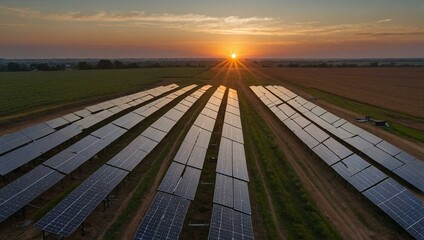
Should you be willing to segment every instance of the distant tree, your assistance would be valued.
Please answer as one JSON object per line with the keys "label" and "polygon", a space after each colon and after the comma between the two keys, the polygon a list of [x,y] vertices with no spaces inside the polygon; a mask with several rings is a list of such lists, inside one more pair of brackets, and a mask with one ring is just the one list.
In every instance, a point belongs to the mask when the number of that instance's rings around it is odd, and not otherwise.
{"label": "distant tree", "polygon": [[112,61],[105,59],[103,59],[99,61],[97,65],[97,68],[100,69],[110,69],[114,68],[114,63],[113,65]]}
{"label": "distant tree", "polygon": [[128,66],[128,68],[140,68],[140,66],[136,63],[130,63],[126,66]]}
{"label": "distant tree", "polygon": [[379,63],[377,62],[373,62],[368,65],[371,67],[379,67]]}
{"label": "distant tree", "polygon": [[116,60],[115,62],[114,60],[114,67],[117,69],[124,69],[129,67],[124,63],[121,61]]}
{"label": "distant tree", "polygon": [[7,65],[7,70],[10,71],[21,71],[23,70],[21,64],[13,62],[9,62]]}
{"label": "distant tree", "polygon": [[92,69],[92,66],[88,63],[84,61],[83,62],[79,62],[77,66],[77,69],[81,70],[85,70]]}

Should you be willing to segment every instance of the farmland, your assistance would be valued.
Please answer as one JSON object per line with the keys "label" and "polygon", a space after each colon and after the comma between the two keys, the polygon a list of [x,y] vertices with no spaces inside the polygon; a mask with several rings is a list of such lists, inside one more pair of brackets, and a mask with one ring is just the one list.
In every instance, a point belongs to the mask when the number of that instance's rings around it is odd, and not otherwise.
{"label": "farmland", "polygon": [[[373,72],[368,69],[342,70],[313,69],[309,70],[289,69],[273,69],[253,67],[246,63],[243,68],[224,64],[219,67],[207,68],[178,68],[119,70],[100,70],[63,72],[5,73],[0,74],[1,92],[2,99],[0,109],[5,132],[68,113],[86,106],[156,86],[174,83],[184,86],[194,83],[199,85],[210,84],[213,89],[205,93],[181,119],[152,153],[132,171],[130,179],[120,192],[114,192],[110,207],[103,211],[98,206],[86,221],[86,237],[112,239],[131,238],[152,202],[157,188],[189,129],[211,95],[220,84],[238,91],[248,171],[250,179],[249,186],[250,202],[252,206],[252,219],[255,239],[409,239],[408,235],[393,221],[332,172],[330,168],[322,163],[303,146],[279,120],[248,88],[252,85],[279,84],[284,85],[299,94],[321,96],[319,104],[342,116],[352,118],[356,114],[367,114],[395,119],[401,118],[400,123],[419,130],[423,120],[419,107],[411,104],[416,101],[421,105],[420,96],[422,71],[396,70],[386,74],[384,69]],[[26,219],[36,221],[52,208],[103,164],[107,162],[159,118],[189,94],[180,95],[172,104],[165,106],[125,134],[109,147],[99,153],[99,159],[92,165],[87,163],[82,166],[83,170],[65,178],[64,190],[57,184],[35,201],[39,209],[28,207]],[[181,239],[190,239],[193,235],[205,238],[208,234],[209,227],[187,227],[191,220],[203,223],[209,221],[212,209],[213,185],[200,185],[183,228]],[[214,183],[216,162],[221,128],[223,124],[223,112],[221,107],[200,182]],[[28,225],[22,217],[15,216],[0,225],[0,234],[10,238],[30,238],[41,237],[41,233],[32,227],[32,222]],[[403,142],[399,145],[418,156],[423,156],[422,143],[409,136],[405,137],[371,126],[365,126],[382,138]],[[364,112],[358,107],[343,111],[343,105],[337,105],[342,100],[355,101],[373,106]],[[392,90],[401,83],[395,80],[403,76],[413,80],[402,85],[399,93]],[[401,100],[395,106],[387,105],[390,100],[386,93],[392,93]],[[72,234],[70,239],[85,239],[78,231]],[[16,176],[23,175],[26,171],[17,171]],[[355,84],[353,79],[366,79]],[[13,225],[20,225],[18,229],[11,230]],[[381,80],[387,77],[388,81]]]}

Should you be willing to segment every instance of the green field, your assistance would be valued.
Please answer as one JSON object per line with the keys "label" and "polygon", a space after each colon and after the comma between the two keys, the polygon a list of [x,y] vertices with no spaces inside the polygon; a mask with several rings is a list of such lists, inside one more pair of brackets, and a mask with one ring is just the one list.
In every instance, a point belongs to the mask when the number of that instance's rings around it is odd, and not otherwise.
{"label": "green field", "polygon": [[93,100],[99,99],[105,96],[118,95],[139,91],[147,88],[162,81],[166,83],[176,83],[186,80],[192,81],[193,77],[208,70],[204,68],[145,68],[144,69],[114,70],[63,71],[51,72],[6,72],[0,73],[0,124],[9,122],[15,119],[44,114],[55,109],[72,106],[72,104],[79,104]]}

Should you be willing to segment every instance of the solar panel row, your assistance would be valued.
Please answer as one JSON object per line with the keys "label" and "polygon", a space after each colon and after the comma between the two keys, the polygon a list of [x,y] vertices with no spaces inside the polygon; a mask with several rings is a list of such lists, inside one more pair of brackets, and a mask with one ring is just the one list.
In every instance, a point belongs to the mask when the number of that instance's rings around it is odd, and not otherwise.
{"label": "solar panel row", "polygon": [[[47,160],[42,164],[51,168],[48,176],[39,173],[41,169],[48,169],[41,165],[5,187],[6,190],[1,194],[1,199],[10,199],[14,204],[6,203],[0,205],[0,211],[10,213],[7,217],[16,212],[22,208],[41,194],[46,191],[65,176],[61,174],[69,174],[118,138],[128,130],[126,130],[112,124],[108,124],[97,130],[66,149]],[[157,143],[152,145],[148,139],[142,140],[138,139],[132,143],[145,152],[140,151],[144,156],[136,156],[142,159],[148,152],[152,150]],[[15,201],[15,195],[26,201]],[[51,179],[47,184],[45,179]],[[31,179],[31,181],[23,181],[26,179]],[[119,158],[123,158],[118,153]],[[183,92],[186,90],[178,90]],[[57,176],[54,178],[49,176]],[[2,222],[6,217],[1,220]],[[66,130],[67,127],[62,130]],[[59,178],[58,176],[63,176]]]}
{"label": "solar panel row", "polygon": [[[424,206],[423,202],[405,188],[400,185],[373,166],[346,148],[331,137],[311,150],[318,155],[342,177],[371,200],[410,233],[410,234],[418,239],[422,239],[422,232],[418,228],[423,225],[422,220],[424,216]],[[352,134],[360,134],[371,141],[366,143],[355,140],[350,141],[359,148],[366,150],[370,145],[373,146],[371,142],[380,142],[357,127],[351,124],[350,125],[343,121],[337,120],[328,113],[326,119],[317,118],[328,124],[329,121],[345,127],[343,129]],[[313,116],[323,116],[327,113],[320,108],[314,107],[309,104],[308,108],[314,110]],[[287,93],[288,89],[279,90],[275,87],[266,87],[278,96]],[[396,185],[397,190],[401,189],[402,193],[386,189],[388,189],[387,183],[393,186]],[[255,92],[266,91],[263,87],[259,88],[251,86],[251,89]],[[298,104],[308,104],[302,99],[294,98]],[[312,121],[316,122],[314,118],[310,118]],[[381,202],[387,202],[387,204],[381,204]],[[324,128],[325,125],[319,125]],[[261,94],[257,97],[265,95]]]}
{"label": "solar panel row", "polygon": [[[139,227],[134,239],[178,239],[190,201],[194,199],[204,162],[211,135],[213,130],[220,105],[226,88],[221,85],[214,93],[203,110],[199,115],[190,129],[166,173],[158,189],[157,195],[146,216]],[[169,201],[184,203],[184,207],[180,210],[176,212],[177,208],[167,208]],[[201,96],[191,94],[195,98]],[[188,105],[189,100],[183,103]],[[165,204],[160,202],[165,200]],[[168,219],[174,219],[173,221]]]}
{"label": "solar panel row", "polygon": [[[253,233],[250,214],[251,214],[250,202],[247,182],[249,181],[243,142],[243,138],[237,92],[231,88],[229,92],[223,127],[221,140],[218,155],[218,159],[216,171],[217,173],[213,200],[214,204],[209,233],[209,239],[253,239]],[[271,108],[280,103],[278,99],[273,97],[264,91],[260,98],[268,103]]]}
{"label": "solar panel row", "polygon": [[[299,107],[295,108],[300,112],[302,107],[307,104],[308,109],[303,114],[322,128],[328,131],[363,153],[373,160],[394,173],[418,189],[422,192],[424,191],[424,174],[421,173],[424,171],[424,163],[395,146],[371,133],[364,130],[343,119],[338,117],[322,108],[310,102],[298,97],[286,103]],[[266,88],[278,96],[285,95],[289,93],[292,95],[295,94],[281,86],[267,86]],[[410,171],[410,169],[417,169],[417,171]],[[302,99],[298,103],[298,99]],[[409,156],[406,158],[402,157],[404,156]],[[295,105],[292,104],[296,101]]]}
{"label": "solar panel row", "polygon": [[[98,104],[97,107],[88,107],[93,112],[98,108],[98,112],[93,114],[87,109],[80,110],[74,113],[65,115],[61,118],[54,119],[46,122],[29,127],[18,132],[0,137],[0,143],[6,143],[0,145],[0,154],[7,152],[5,155],[0,156],[0,175],[5,175],[27,163],[38,157],[62,143],[81,133],[81,131],[98,123],[119,112],[115,110],[113,112],[106,109],[105,108],[121,104],[125,101],[130,101],[137,100],[141,103],[148,100],[145,98],[144,100],[136,99],[140,96],[147,97],[147,92],[152,91],[159,93],[164,93],[178,87],[178,85],[173,84],[165,87],[159,87],[154,90],[150,90]],[[54,127],[62,126],[72,121],[72,124],[56,131]],[[12,152],[8,151],[20,147]]]}
{"label": "solar panel row", "polygon": [[[69,236],[85,219],[108,195],[123,179],[154,147],[158,143],[151,144],[152,140],[144,137],[146,130],[125,148],[107,163],[100,168],[85,181],[52,210],[34,225],[38,228],[51,233],[63,236]],[[107,138],[109,135],[102,131],[98,131],[96,135]],[[193,88],[193,86],[188,86],[177,94],[181,94]],[[151,107],[160,106],[163,101],[156,101]],[[151,112],[148,108],[144,111]],[[155,129],[152,126],[147,129]],[[169,99],[175,99],[173,96]],[[185,193],[188,191],[181,191]]]}

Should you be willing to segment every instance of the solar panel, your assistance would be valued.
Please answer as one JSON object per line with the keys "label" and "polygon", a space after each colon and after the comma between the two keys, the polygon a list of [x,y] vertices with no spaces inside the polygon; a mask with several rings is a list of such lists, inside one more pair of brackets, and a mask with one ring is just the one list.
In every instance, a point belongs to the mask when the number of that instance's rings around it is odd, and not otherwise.
{"label": "solar panel", "polygon": [[58,117],[58,118],[53,119],[45,122],[46,124],[52,128],[55,128],[56,129],[65,125],[69,123],[67,120],[62,117]]}
{"label": "solar panel", "polygon": [[346,139],[345,140],[345,141],[357,149],[361,151],[368,148],[374,148],[374,146],[369,142],[362,138],[358,136],[355,137]]}
{"label": "solar panel", "polygon": [[227,105],[229,105],[238,109],[239,109],[239,105],[238,101],[230,98],[228,98],[227,101]]}
{"label": "solar panel", "polygon": [[[219,111],[219,106],[213,104],[208,102],[205,107],[214,111],[217,112]],[[233,107],[233,109],[237,109],[235,108]],[[238,110],[233,110],[236,111]]]}
{"label": "solar panel", "polygon": [[224,122],[223,127],[222,136],[237,142],[244,144],[242,130],[239,128],[234,127],[225,123]]}
{"label": "solar panel", "polygon": [[[401,226],[418,239],[421,239],[424,235],[423,231],[418,232],[414,230],[413,226],[420,223],[424,218],[424,205],[422,201],[392,179],[387,179],[374,187],[364,192],[363,194],[393,219]],[[409,231],[410,228],[413,231]]]}
{"label": "solar panel", "polygon": [[281,108],[280,109],[286,116],[290,117],[296,113],[291,107],[286,104],[283,104],[277,107]]}
{"label": "solar panel", "polygon": [[303,107],[309,110],[311,110],[317,106],[316,104],[315,106],[315,104],[311,102],[308,102],[304,104]]}
{"label": "solar panel", "polygon": [[91,135],[95,136],[97,137],[111,142],[115,140],[127,132],[127,130],[119,127],[110,123],[91,133]]}
{"label": "solar panel", "polygon": [[331,133],[337,137],[343,140],[345,140],[353,137],[355,136],[351,133],[347,131],[342,128],[334,128],[328,127],[330,128],[324,128],[326,129]]}
{"label": "solar panel", "polygon": [[288,101],[287,100],[287,104],[289,104],[292,108],[297,110],[300,106],[301,108],[301,105],[293,99],[292,99]]}
{"label": "solar panel", "polygon": [[322,142],[329,138],[330,136],[319,128],[314,124],[311,124],[304,128],[304,130],[308,133],[319,142],[321,143]]}
{"label": "solar panel", "polygon": [[32,141],[31,139],[20,132],[12,132],[14,133],[7,134],[0,137],[0,154],[2,154],[9,151],[21,146]]}
{"label": "solar panel", "polygon": [[110,160],[106,163],[109,165],[119,168],[123,169],[129,172],[133,170],[147,155],[148,153],[144,152],[144,151],[132,148],[125,148],[116,155]]}
{"label": "solar panel", "polygon": [[389,154],[393,156],[394,156],[400,153],[401,151],[400,149],[386,141],[381,141],[380,143],[376,145],[379,148]]}
{"label": "solar panel", "polygon": [[18,211],[51,187],[61,180],[65,176],[45,166],[40,165],[22,176],[11,183],[0,189],[0,223]]}
{"label": "solar panel", "polygon": [[201,172],[199,169],[192,168],[187,166],[180,181],[179,182],[175,190],[175,195],[192,200],[194,200],[195,195],[199,181]]}
{"label": "solar panel", "polygon": [[243,144],[237,143],[238,142],[233,142],[233,146],[232,150],[233,154],[232,160],[233,164],[233,177],[243,180],[248,182],[249,180],[245,153]]}
{"label": "solar panel", "polygon": [[186,105],[184,106],[190,107],[194,104],[193,103],[184,99],[185,100],[181,101],[181,104]]}
{"label": "solar panel", "polygon": [[355,135],[357,135],[364,131],[364,130],[354,125],[349,122],[347,122],[340,127],[351,133]]}
{"label": "solar panel", "polygon": [[326,163],[330,166],[340,161],[341,159],[323,144],[320,144],[313,148],[312,147],[312,151],[316,154]]}
{"label": "solar panel", "polygon": [[150,126],[153,127],[166,133],[168,133],[176,123],[176,122],[163,116],[161,117]]}
{"label": "solar panel", "polygon": [[184,140],[185,141],[191,143],[195,143],[200,133],[201,129],[198,127],[193,125],[189,130]]}
{"label": "solar panel", "polygon": [[142,135],[155,141],[159,143],[166,135],[166,133],[151,127],[149,127],[144,131],[143,131]]}
{"label": "solar panel", "polygon": [[409,162],[402,166],[394,170],[393,172],[409,183],[414,186],[422,192],[424,192],[424,163],[418,160],[414,160],[416,161]]}
{"label": "solar panel", "polygon": [[226,108],[226,112],[229,112],[235,115],[240,116],[240,111],[239,109],[234,107],[230,105],[227,105]]}
{"label": "solar panel", "polygon": [[217,239],[238,239],[253,240],[253,230],[252,226],[251,217],[247,214],[242,213],[238,212],[226,207],[214,204],[212,212],[211,223],[210,228],[209,235],[208,239],[212,240]]}
{"label": "solar panel", "polygon": [[0,175],[4,176],[5,175],[41,155],[42,153],[34,143],[33,143],[26,145],[13,151],[0,156]]}
{"label": "solar panel", "polygon": [[166,192],[171,194],[174,192],[177,185],[180,179],[185,167],[184,165],[174,162],[172,162],[165,175],[158,189],[160,191]]}
{"label": "solar panel", "polygon": [[100,111],[104,109],[100,106],[96,104],[97,105],[92,105],[85,108],[87,110],[92,113],[95,113]]}
{"label": "solar panel", "polygon": [[202,169],[205,158],[206,157],[207,149],[198,146],[194,146],[194,147],[188,160],[187,165],[200,169]]}
{"label": "solar panel", "polygon": [[208,102],[213,104],[214,105],[219,107],[220,106],[221,106],[222,99],[222,95],[221,97],[217,96],[212,96],[209,100]]}
{"label": "solar panel", "polygon": [[35,140],[43,137],[56,131],[51,127],[48,125],[44,123],[39,123],[41,124],[34,125],[21,130],[20,132],[27,136],[33,140]]}
{"label": "solar panel", "polygon": [[343,159],[352,154],[352,151],[351,151],[343,145],[337,141],[333,138],[330,138],[323,142],[324,146],[325,145],[333,152],[342,159]]}
{"label": "solar panel", "polygon": [[362,150],[362,152],[383,166],[392,171],[397,168],[403,165],[404,163],[398,160],[381,150],[374,146],[370,147]]}
{"label": "solar panel", "polygon": [[295,133],[296,132],[301,130],[303,131],[298,124],[297,124],[292,120],[288,118],[289,119],[287,119],[283,122],[291,131]]}
{"label": "solar panel", "polygon": [[196,145],[206,149],[208,148],[210,140],[212,133],[208,131],[201,129],[199,133],[199,135],[196,141]]}
{"label": "solar panel", "polygon": [[382,139],[366,131],[362,131],[364,132],[359,133],[359,136],[369,142],[373,144],[374,145],[375,145],[382,141]]}
{"label": "solar panel", "polygon": [[70,122],[74,122],[80,119],[81,117],[78,116],[73,113],[71,113],[64,115],[63,118],[68,121]]}
{"label": "solar panel", "polygon": [[251,213],[249,194],[247,182],[236,179],[234,179],[234,209],[239,211],[250,215]]}
{"label": "solar panel", "polygon": [[158,192],[153,202],[136,233],[134,239],[138,240],[145,239],[178,239],[182,228],[185,216],[189,206],[190,201],[180,197]]}
{"label": "solar panel", "polygon": [[333,165],[332,168],[340,175],[346,180],[350,177],[366,168],[370,166],[370,164],[357,155],[353,154],[351,155],[345,159]]}
{"label": "solar panel", "polygon": [[65,166],[70,165],[77,165],[79,166],[84,162],[88,160],[88,158],[82,155],[79,155],[75,153],[71,152],[67,149],[52,157],[43,163],[43,165],[48,166],[59,171],[63,173],[68,174],[74,169],[68,170],[69,168]]}
{"label": "solar panel", "polygon": [[[230,98],[238,101],[238,96],[236,91],[229,91],[228,96],[228,98]],[[230,90],[232,90],[231,88]]]}
{"label": "solar panel", "polygon": [[90,116],[91,114],[88,110],[84,109],[74,112],[74,114],[80,117],[84,118]]}
{"label": "solar panel", "polygon": [[325,113],[327,112],[327,111],[319,106],[317,106],[310,111],[315,114],[317,116],[321,116]]}
{"label": "solar panel", "polygon": [[201,113],[204,115],[205,115],[213,119],[216,119],[218,114],[217,112],[205,107],[202,111]]}
{"label": "solar panel", "polygon": [[363,170],[352,176],[348,179],[348,182],[354,186],[358,191],[362,192],[367,189],[375,185],[381,181],[387,178],[387,176],[382,172],[373,166],[369,166],[371,167],[366,168]]}
{"label": "solar panel", "polygon": [[228,175],[228,176],[232,176],[232,171],[233,173],[232,166],[232,160],[233,156],[232,151],[232,145],[233,147],[232,141],[226,138],[221,138],[221,140],[219,148],[217,164],[216,171],[217,172]]}
{"label": "solar panel", "polygon": [[333,123],[332,124],[333,126],[337,128],[341,126],[347,122],[345,119],[341,118],[340,119]]}
{"label": "solar panel", "polygon": [[302,129],[299,129],[301,130],[295,132],[295,135],[298,136],[301,141],[311,149],[318,145],[319,144],[317,140],[316,140],[310,135]]}
{"label": "solar panel", "polygon": [[212,132],[215,124],[215,119],[205,116],[207,115],[200,114],[195,121],[194,124],[195,125],[199,127],[209,131]]}
{"label": "solar panel", "polygon": [[99,123],[104,120],[104,119],[95,115],[90,115],[86,117],[85,117],[82,119],[75,122],[74,124],[78,125],[80,128],[85,129],[86,129],[95,125],[98,123]]}
{"label": "solar panel", "polygon": [[167,112],[164,116],[176,122],[181,119],[181,118],[184,114],[186,112],[182,112],[178,110],[177,110],[174,108],[173,108]]}
{"label": "solar panel", "polygon": [[216,179],[214,193],[213,202],[222,205],[232,208],[235,200],[234,197],[234,192],[233,188],[234,186],[232,177],[225,176],[225,175],[217,174]]}
{"label": "solar panel", "polygon": [[146,118],[132,112],[129,113],[119,118],[112,122],[114,124],[128,130],[132,128]]}
{"label": "solar panel", "polygon": [[339,120],[340,118],[333,114],[329,112],[327,112],[320,116],[320,118],[321,118],[327,122],[331,124],[332,124]]}
{"label": "solar panel", "polygon": [[75,231],[88,216],[101,202],[122,180],[129,172],[110,166],[104,165],[88,178],[83,183],[64,199],[54,208],[47,213],[44,217],[37,222],[34,226],[42,230],[58,235],[67,237],[68,236]]}
{"label": "solar panel", "polygon": [[279,119],[279,120],[283,122],[284,121],[288,119],[287,115],[286,115],[280,110],[278,110],[275,114]]}
{"label": "solar panel", "polygon": [[183,164],[186,164],[190,156],[190,155],[195,143],[193,142],[188,142],[184,141],[181,145],[175,157],[174,156],[174,161],[179,162]]}
{"label": "solar panel", "polygon": [[299,116],[293,119],[293,121],[297,123],[301,128],[305,128],[307,126],[311,124],[311,122],[303,117],[299,115]]}
{"label": "solar panel", "polygon": [[395,158],[405,163],[412,162],[410,161],[415,161],[416,159],[416,158],[409,154],[403,151],[401,152],[395,156]]}

